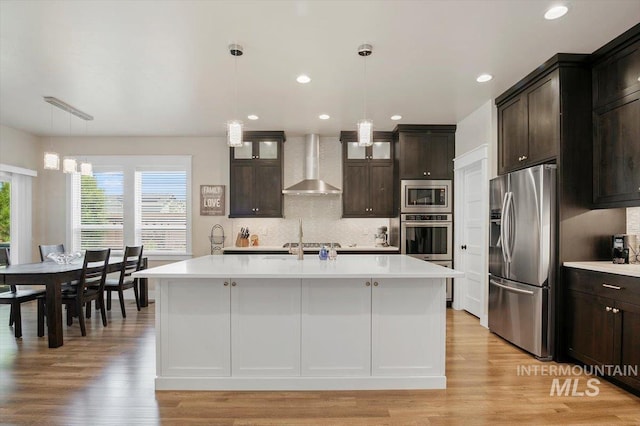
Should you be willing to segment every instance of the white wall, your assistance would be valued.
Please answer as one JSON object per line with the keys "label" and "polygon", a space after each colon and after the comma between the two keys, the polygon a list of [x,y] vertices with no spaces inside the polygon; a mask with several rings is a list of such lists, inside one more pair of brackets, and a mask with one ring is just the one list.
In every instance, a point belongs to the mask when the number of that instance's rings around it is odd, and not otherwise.
{"label": "white wall", "polygon": [[37,170],[41,167],[41,153],[40,138],[31,134],[9,127],[0,124],[0,163],[8,164],[14,166],[28,169]]}
{"label": "white wall", "polygon": [[497,177],[497,110],[494,104],[494,100],[490,99],[485,103],[466,117],[457,123],[456,136],[456,145],[455,149],[456,157],[460,156],[484,144],[489,145],[489,161],[488,166],[489,178]]}

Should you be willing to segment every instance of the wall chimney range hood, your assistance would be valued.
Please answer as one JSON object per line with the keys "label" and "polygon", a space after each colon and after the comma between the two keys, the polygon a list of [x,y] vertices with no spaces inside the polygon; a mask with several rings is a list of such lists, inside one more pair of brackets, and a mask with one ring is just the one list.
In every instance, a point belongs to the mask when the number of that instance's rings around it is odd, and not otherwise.
{"label": "wall chimney range hood", "polygon": [[282,193],[288,195],[338,195],[343,192],[339,189],[319,179],[319,135],[315,134],[307,134],[305,137],[305,157],[304,180],[301,181],[283,190]]}

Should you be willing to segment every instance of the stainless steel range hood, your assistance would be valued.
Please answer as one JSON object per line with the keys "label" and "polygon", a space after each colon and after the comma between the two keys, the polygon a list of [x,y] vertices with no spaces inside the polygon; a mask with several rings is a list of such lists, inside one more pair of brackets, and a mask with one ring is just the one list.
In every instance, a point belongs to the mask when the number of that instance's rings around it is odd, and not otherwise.
{"label": "stainless steel range hood", "polygon": [[319,136],[316,134],[309,134],[305,136],[305,162],[304,175],[305,179],[283,190],[283,194],[292,195],[337,195],[343,192],[339,189],[319,179]]}

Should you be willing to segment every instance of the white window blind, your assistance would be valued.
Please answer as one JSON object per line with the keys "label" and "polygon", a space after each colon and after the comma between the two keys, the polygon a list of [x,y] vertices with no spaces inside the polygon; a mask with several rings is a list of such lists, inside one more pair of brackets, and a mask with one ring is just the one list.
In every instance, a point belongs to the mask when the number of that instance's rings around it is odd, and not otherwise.
{"label": "white window blind", "polygon": [[146,252],[167,253],[184,253],[186,249],[187,210],[186,199],[186,171],[135,171],[136,191],[135,197],[136,207],[136,240],[143,244]]}
{"label": "white window blind", "polygon": [[74,174],[69,178],[70,186],[69,244],[72,251],[106,247],[119,252],[127,245],[144,245],[144,255],[178,257],[191,254],[190,222],[191,218],[191,158],[187,156],[92,156],[82,157],[93,164],[94,176],[90,177]]}
{"label": "white window blind", "polygon": [[118,249],[122,248],[124,243],[123,232],[124,221],[123,200],[123,171],[109,172],[95,172],[93,176],[82,176],[75,174],[73,177],[77,203],[74,209],[74,247],[84,250],[98,248],[113,248]]}

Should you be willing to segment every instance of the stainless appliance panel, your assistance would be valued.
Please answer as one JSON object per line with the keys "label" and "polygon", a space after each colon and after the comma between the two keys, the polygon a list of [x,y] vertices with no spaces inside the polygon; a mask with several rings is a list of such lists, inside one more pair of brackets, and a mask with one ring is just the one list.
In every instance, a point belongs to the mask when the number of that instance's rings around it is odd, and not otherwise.
{"label": "stainless appliance panel", "polygon": [[410,221],[403,221],[401,224],[401,253],[425,260],[451,260],[453,257],[452,249],[453,243],[452,233],[453,231],[452,222]]}
{"label": "stainless appliance panel", "polygon": [[549,310],[547,301],[549,289],[545,287],[533,286],[499,278],[489,275],[489,330],[497,334],[541,359],[550,359],[551,354],[548,321]]}
{"label": "stainless appliance panel", "polygon": [[446,213],[452,211],[452,197],[451,190],[452,184],[451,180],[401,180],[401,213]]}
{"label": "stainless appliance panel", "polygon": [[503,216],[506,220],[506,224],[503,228],[503,243],[509,264],[507,278],[520,282],[539,286],[548,285],[549,275],[549,265],[551,253],[551,238],[553,231],[553,225],[555,190],[554,170],[547,166],[537,166],[509,174],[509,187]]}

